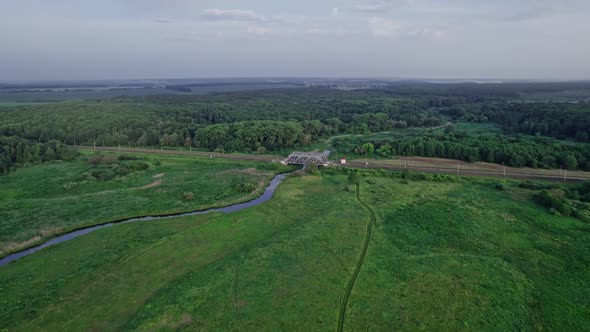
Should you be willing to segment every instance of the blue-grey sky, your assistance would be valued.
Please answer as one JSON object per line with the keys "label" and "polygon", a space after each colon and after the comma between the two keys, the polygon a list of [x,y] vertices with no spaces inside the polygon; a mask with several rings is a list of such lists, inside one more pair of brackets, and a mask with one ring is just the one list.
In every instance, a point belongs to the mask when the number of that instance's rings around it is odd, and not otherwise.
{"label": "blue-grey sky", "polygon": [[296,0],[0,0],[0,80],[153,78],[230,77],[257,76],[401,77],[410,78],[479,78],[590,79],[590,0]]}

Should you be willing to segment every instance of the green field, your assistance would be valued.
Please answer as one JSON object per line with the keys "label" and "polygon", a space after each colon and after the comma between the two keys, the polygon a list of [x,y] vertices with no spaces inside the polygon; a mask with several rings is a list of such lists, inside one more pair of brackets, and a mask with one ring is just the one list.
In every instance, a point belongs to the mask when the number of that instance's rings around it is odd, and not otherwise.
{"label": "green field", "polygon": [[[292,176],[282,183],[272,201],[231,214],[217,214],[121,225],[104,229],[42,251],[0,269],[0,330],[202,330],[207,331],[230,330],[336,330],[341,317],[344,330],[584,330],[590,323],[590,225],[573,218],[552,216],[530,199],[531,192],[511,185],[501,192],[489,180],[408,181],[397,178],[365,177],[361,179],[358,196],[344,175],[323,175],[317,176]],[[347,287],[352,286],[344,314],[340,316]],[[369,246],[363,261],[360,257],[365,243]],[[375,212],[375,222],[370,229],[371,211]],[[350,281],[358,266],[359,273],[354,283]]]}
{"label": "green field", "polygon": [[[40,242],[52,236],[80,227],[136,216],[181,212],[228,205],[230,203],[254,198],[261,193],[267,183],[277,171],[284,171],[290,168],[277,167],[273,171],[269,166],[251,162],[242,162],[194,157],[169,156],[165,158],[149,157],[143,161],[151,165],[148,169],[123,178],[122,181],[100,181],[88,182],[80,181],[80,177],[90,166],[84,161],[59,162],[22,168],[0,179],[0,257],[8,253]],[[236,191],[237,186],[244,183],[256,184],[256,188],[251,192]],[[193,192],[194,201],[183,201],[183,192]]]}

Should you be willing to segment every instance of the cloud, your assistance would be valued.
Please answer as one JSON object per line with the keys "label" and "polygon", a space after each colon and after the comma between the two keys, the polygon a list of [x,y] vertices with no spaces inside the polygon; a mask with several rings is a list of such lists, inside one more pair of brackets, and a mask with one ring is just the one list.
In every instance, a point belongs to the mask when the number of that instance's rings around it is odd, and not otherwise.
{"label": "cloud", "polygon": [[358,12],[373,13],[378,13],[387,12],[391,10],[393,6],[391,2],[387,1],[373,1],[375,2],[363,3],[357,3],[357,4],[353,6],[353,10]]}
{"label": "cloud", "polygon": [[332,8],[331,15],[334,16],[338,16],[340,11],[339,12],[339,8]]}
{"label": "cloud", "polygon": [[250,22],[256,22],[261,23],[270,21],[265,17],[254,12],[255,11],[249,10],[233,9],[229,10],[217,9],[206,9],[200,17],[200,19],[207,21],[227,21]]}
{"label": "cloud", "polygon": [[408,32],[408,36],[413,36],[422,38],[435,39],[442,39],[448,35],[445,31],[431,28],[421,28]]}
{"label": "cloud", "polygon": [[515,22],[526,21],[536,19],[548,15],[555,13],[555,11],[550,8],[546,7],[536,7],[538,8],[533,8],[506,16],[502,17],[502,21],[509,22]]}
{"label": "cloud", "polygon": [[261,36],[268,35],[273,33],[273,30],[269,28],[258,26],[248,26],[247,28],[247,32],[250,34]]}
{"label": "cloud", "polygon": [[165,23],[169,23],[172,21],[168,18],[155,18],[153,21],[156,23],[167,24]]}
{"label": "cloud", "polygon": [[368,29],[371,34],[378,37],[395,38],[399,36],[401,32],[401,25],[394,21],[382,18],[377,17],[373,17],[368,20]]}

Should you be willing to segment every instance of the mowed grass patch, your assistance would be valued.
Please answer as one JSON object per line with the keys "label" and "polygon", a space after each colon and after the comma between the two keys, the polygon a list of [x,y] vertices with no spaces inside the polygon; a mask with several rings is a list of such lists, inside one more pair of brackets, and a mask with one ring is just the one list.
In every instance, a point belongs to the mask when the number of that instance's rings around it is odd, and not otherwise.
{"label": "mowed grass patch", "polygon": [[[150,163],[150,168],[127,177],[123,182],[107,181],[81,182],[80,177],[89,167],[84,161],[77,161],[38,165],[23,168],[0,178],[0,251],[0,256],[27,246],[72,229],[118,219],[147,215],[174,213],[222,206],[256,197],[264,188],[276,171],[256,170],[257,163],[193,157],[175,156],[158,156],[154,158],[148,156],[146,162]],[[253,183],[256,188],[251,192],[238,191],[238,184]],[[183,200],[184,192],[191,192],[195,195],[192,201]],[[282,171],[289,169],[280,167]]]}

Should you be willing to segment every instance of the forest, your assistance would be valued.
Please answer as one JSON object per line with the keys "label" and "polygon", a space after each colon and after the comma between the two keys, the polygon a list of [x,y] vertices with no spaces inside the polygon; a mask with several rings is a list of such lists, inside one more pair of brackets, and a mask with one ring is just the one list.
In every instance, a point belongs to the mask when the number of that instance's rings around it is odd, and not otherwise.
{"label": "forest", "polygon": [[[222,152],[269,153],[296,148],[309,149],[322,140],[341,135],[364,135],[383,132],[402,133],[409,128],[424,128],[422,135],[398,135],[391,141],[363,141],[343,152],[363,156],[362,144],[370,143],[375,146],[375,157],[386,158],[415,155],[500,163],[518,167],[589,169],[590,105],[587,101],[564,102],[527,100],[522,94],[534,92],[544,93],[576,88],[587,88],[585,83],[523,84],[456,84],[396,83],[380,89],[346,91],[326,88],[300,88],[212,93],[203,95],[189,94],[150,95],[137,97],[124,96],[97,100],[73,101],[0,107],[0,136],[13,138],[3,140],[3,166],[11,159],[10,165],[51,158],[43,156],[44,146],[56,140],[66,145],[152,147],[187,147]],[[470,134],[453,129],[455,123],[491,124],[501,129],[501,133],[493,137]],[[19,158],[7,142],[20,139],[27,140],[26,145],[40,144],[40,157]],[[432,131],[439,128],[446,128],[443,133]]]}

